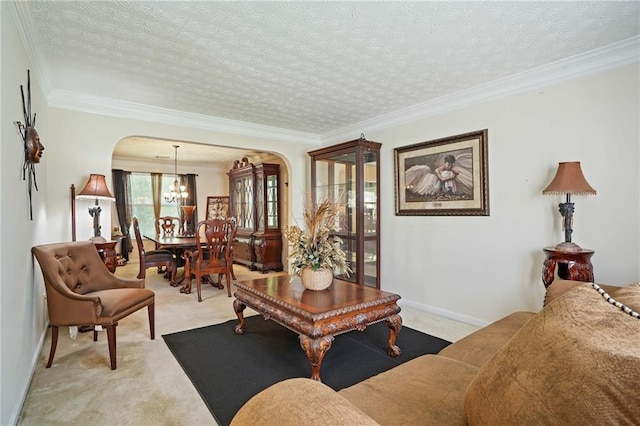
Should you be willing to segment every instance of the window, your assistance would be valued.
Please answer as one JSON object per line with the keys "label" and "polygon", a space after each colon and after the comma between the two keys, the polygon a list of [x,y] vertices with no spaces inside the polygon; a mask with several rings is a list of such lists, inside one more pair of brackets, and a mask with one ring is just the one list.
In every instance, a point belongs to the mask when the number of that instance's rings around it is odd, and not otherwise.
{"label": "window", "polygon": [[[142,235],[155,235],[155,219],[153,207],[152,182],[150,173],[141,173],[131,172],[132,217],[137,217],[139,222],[140,230]],[[161,209],[160,216],[173,216],[180,217],[180,204],[175,202],[167,202],[162,195],[162,193],[166,192],[175,179],[174,175],[162,175],[161,197]]]}

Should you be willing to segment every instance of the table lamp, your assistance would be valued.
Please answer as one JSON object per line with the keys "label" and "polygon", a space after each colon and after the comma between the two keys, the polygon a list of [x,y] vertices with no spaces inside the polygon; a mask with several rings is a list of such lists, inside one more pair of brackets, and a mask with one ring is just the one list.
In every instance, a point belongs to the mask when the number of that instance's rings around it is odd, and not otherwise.
{"label": "table lamp", "polygon": [[95,199],[95,205],[88,209],[89,213],[93,218],[94,238],[101,238],[100,223],[100,216],[101,208],[99,205],[99,200],[116,201],[108,189],[104,175],[96,174],[90,174],[89,180],[83,189],[76,197],[78,199],[88,199],[90,200]]}
{"label": "table lamp", "polygon": [[190,228],[194,211],[196,208],[196,206],[184,205],[181,206],[185,217],[185,222],[184,227],[183,236],[194,236],[195,234]]}
{"label": "table lamp", "polygon": [[582,249],[576,244],[572,242],[572,235],[573,231],[572,227],[574,208],[574,203],[571,202],[571,195],[596,195],[596,190],[592,188],[586,180],[582,172],[580,162],[560,162],[555,176],[551,183],[541,193],[545,195],[562,195],[566,194],[566,203],[559,203],[559,211],[563,218],[563,229],[565,233],[565,241],[555,246],[556,250],[567,251],[578,251]]}

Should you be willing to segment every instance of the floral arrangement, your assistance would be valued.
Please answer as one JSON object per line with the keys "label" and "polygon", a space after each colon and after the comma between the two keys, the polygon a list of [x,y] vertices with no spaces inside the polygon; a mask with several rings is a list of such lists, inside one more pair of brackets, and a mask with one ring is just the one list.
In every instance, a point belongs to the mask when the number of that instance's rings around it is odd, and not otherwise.
{"label": "floral arrangement", "polygon": [[329,268],[335,273],[348,275],[352,272],[347,261],[345,252],[341,249],[342,239],[335,235],[330,234],[336,230],[336,223],[340,211],[341,203],[336,201],[324,200],[318,204],[309,203],[305,208],[303,215],[306,226],[306,231],[297,226],[286,227],[284,233],[288,241],[292,247],[289,256],[292,266],[292,273],[299,276],[304,268],[311,268],[315,271],[324,268]]}

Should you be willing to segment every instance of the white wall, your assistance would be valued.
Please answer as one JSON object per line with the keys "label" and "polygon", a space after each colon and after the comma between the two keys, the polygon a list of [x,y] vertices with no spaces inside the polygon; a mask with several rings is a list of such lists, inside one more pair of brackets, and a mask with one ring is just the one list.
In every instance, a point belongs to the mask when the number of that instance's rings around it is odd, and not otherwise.
{"label": "white wall", "polygon": [[[575,208],[573,242],[596,251],[592,259],[596,281],[622,285],[640,280],[640,178],[639,165],[640,145],[639,68],[636,64],[452,112],[423,119],[411,124],[376,132],[367,132],[367,139],[381,142],[382,250],[381,279],[384,289],[401,294],[403,300],[422,308],[479,324],[496,319],[515,310],[535,310],[540,309],[544,290],[541,280],[541,272],[544,259],[542,248],[560,243],[564,237],[557,205],[565,200],[561,196],[542,196],[541,191],[553,178],[559,161],[581,161],[584,175],[599,194],[591,197],[574,196]],[[418,217],[394,216],[394,148],[485,128],[488,129],[490,217]]]}
{"label": "white wall", "polygon": [[41,163],[36,166],[36,175],[39,191],[33,191],[33,221],[29,220],[29,208],[27,192],[27,182],[22,180],[23,142],[13,122],[24,122],[20,92],[20,85],[27,86],[27,69],[33,70],[33,65],[29,61],[11,15],[10,8],[6,2],[0,2],[1,33],[1,65],[0,178],[0,404],[0,424],[5,425],[15,423],[39,354],[45,323],[44,289],[39,268],[34,266],[30,250],[32,246],[48,241],[47,234],[47,207],[48,147],[47,108],[37,80],[32,72],[31,76],[32,112],[37,113],[36,128],[46,148]]}

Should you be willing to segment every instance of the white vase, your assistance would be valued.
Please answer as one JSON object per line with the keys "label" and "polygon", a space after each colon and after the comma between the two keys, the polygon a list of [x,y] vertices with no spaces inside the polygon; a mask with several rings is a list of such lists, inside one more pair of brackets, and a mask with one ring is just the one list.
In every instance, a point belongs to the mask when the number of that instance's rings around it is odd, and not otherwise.
{"label": "white vase", "polygon": [[301,273],[301,280],[306,289],[313,290],[323,290],[327,288],[332,284],[333,278],[333,272],[330,268],[325,268],[319,269],[315,271],[311,268],[304,268]]}

